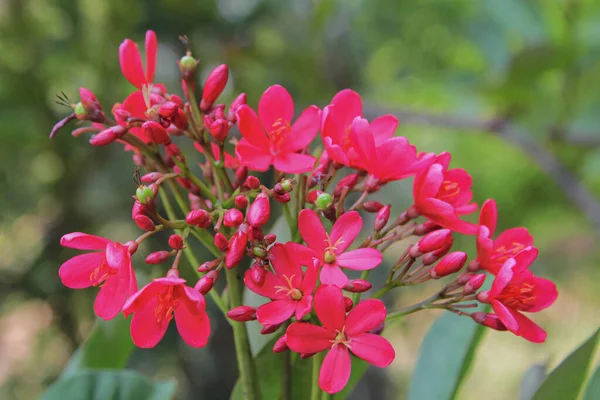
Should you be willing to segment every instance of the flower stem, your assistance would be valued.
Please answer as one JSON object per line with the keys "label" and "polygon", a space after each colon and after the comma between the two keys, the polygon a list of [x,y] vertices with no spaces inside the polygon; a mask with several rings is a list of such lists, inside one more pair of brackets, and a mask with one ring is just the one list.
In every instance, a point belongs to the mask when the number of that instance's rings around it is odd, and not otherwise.
{"label": "flower stem", "polygon": [[321,353],[316,353],[312,358],[312,375],[311,396],[310,400],[320,400],[320,389],[318,381],[319,379],[319,375],[322,358]]}
{"label": "flower stem", "polygon": [[283,209],[286,220],[289,226],[290,232],[293,241],[296,234],[297,228],[297,221],[295,217],[293,216],[290,208],[289,203],[285,203],[284,205],[283,203]]}
{"label": "flower stem", "polygon": [[[261,398],[254,362],[252,355],[246,327],[245,323],[233,322],[232,325],[240,378],[245,399],[250,400],[256,400]],[[239,274],[239,268],[229,269],[225,268],[227,282],[229,287],[230,307],[234,308],[242,305],[242,289],[240,285],[241,277]]]}
{"label": "flower stem", "polygon": [[291,381],[292,377],[291,376],[291,351],[284,351],[282,354],[283,369],[282,374],[282,400],[291,400],[291,387],[292,389]]}
{"label": "flower stem", "polygon": [[[439,292],[427,299],[412,306],[410,306],[388,314],[385,321],[387,323],[391,322],[411,313],[425,309],[432,308],[438,308],[442,305],[437,305],[431,304],[435,301],[441,298],[441,292]],[[447,307],[440,307],[445,308]]]}

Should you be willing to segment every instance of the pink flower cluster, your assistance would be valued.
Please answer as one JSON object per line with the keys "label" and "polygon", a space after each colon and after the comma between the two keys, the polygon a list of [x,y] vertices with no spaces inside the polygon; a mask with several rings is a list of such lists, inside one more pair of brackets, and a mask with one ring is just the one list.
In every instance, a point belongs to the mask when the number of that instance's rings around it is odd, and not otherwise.
{"label": "pink flower cluster", "polygon": [[[274,352],[293,351],[307,357],[326,351],[319,377],[319,387],[332,394],[343,390],[350,376],[351,354],[381,368],[395,360],[394,348],[381,334],[385,320],[412,312],[407,309],[388,312],[379,298],[390,290],[452,275],[445,287],[421,308],[443,308],[496,330],[507,330],[532,342],[544,342],[546,333],[523,313],[534,313],[549,307],[557,297],[555,284],[535,275],[528,269],[539,253],[527,228],[511,228],[494,237],[497,221],[496,201],[488,199],[481,208],[477,224],[462,218],[479,210],[473,200],[471,176],[464,169],[450,168],[451,154],[420,153],[405,137],[395,135],[399,119],[389,114],[368,121],[363,114],[361,97],[351,89],[342,90],[322,109],[313,105],[303,110],[296,119],[293,97],[280,85],[270,86],[262,95],[256,111],[246,103],[246,94],[238,95],[229,107],[216,103],[228,81],[229,67],[220,65],[205,80],[200,101],[195,98],[197,62],[189,52],[178,61],[182,77],[183,97],[169,93],[165,86],[154,82],[157,48],[156,36],[150,30],[145,37],[145,70],[136,44],[127,38],[119,48],[121,71],[136,90],[112,108],[112,118],[108,117],[90,90],[80,88],[81,102],[72,105],[74,112],[56,125],[51,136],[73,119],[92,122],[73,131],[74,136],[90,133],[93,147],[119,143],[132,153],[135,165],[146,172],[138,178],[131,219],[145,232],[138,238],[125,244],[78,232],[63,236],[62,246],[91,252],[75,256],[60,266],[59,275],[64,285],[74,289],[100,286],[94,308],[99,318],[110,319],[121,313],[131,317],[131,337],[139,347],[152,348],[162,339],[173,317],[182,339],[194,348],[206,345],[211,331],[204,298],[209,294],[235,324],[258,320],[264,334],[277,333]],[[158,264],[173,260],[165,274],[139,289],[131,260],[139,244],[160,231],[172,231],[167,248],[148,254],[145,263]],[[383,204],[370,198],[386,184],[413,177],[413,204],[390,218],[396,204]],[[192,288],[179,276],[180,260],[194,237],[214,253],[214,258],[197,267],[199,279]],[[282,208],[293,240],[283,243],[270,231],[272,208]],[[477,245],[477,257],[468,263],[466,253],[452,250],[454,234],[473,235]],[[180,147],[185,138],[191,139],[202,160],[200,177],[193,173]],[[244,287],[266,299],[257,309],[240,303],[236,280],[243,279]],[[385,268],[389,275],[384,286],[373,292],[367,275],[373,268]],[[401,257],[382,265],[384,251],[395,244],[406,247]],[[276,181],[266,185],[249,171],[265,172],[273,166]],[[230,289],[220,294],[214,285],[223,274]],[[493,312],[467,312],[479,303],[489,303]],[[366,226],[361,212],[374,215],[372,226]],[[488,274],[493,280],[489,290],[480,290]],[[350,271],[360,271],[361,278],[349,278]],[[162,201],[180,208],[160,207]],[[364,292],[370,292],[370,299],[360,300]],[[230,295],[227,309],[222,298]],[[242,137],[236,138],[234,126]],[[412,245],[404,244],[412,236]]]}

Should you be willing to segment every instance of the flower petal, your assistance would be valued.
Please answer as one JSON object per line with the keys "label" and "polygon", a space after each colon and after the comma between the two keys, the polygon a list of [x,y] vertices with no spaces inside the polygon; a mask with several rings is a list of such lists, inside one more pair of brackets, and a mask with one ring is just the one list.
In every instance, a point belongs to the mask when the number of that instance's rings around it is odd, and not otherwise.
{"label": "flower petal", "polygon": [[333,332],[337,331],[341,331],[344,325],[346,313],[342,292],[340,288],[324,284],[318,288],[314,297],[314,305],[316,314],[320,321],[326,329]]}
{"label": "flower petal", "polygon": [[510,310],[518,325],[518,331],[515,333],[518,335],[529,341],[536,343],[543,343],[546,339],[547,335],[545,331],[530,319],[524,315],[515,310]]}
{"label": "flower petal", "polygon": [[382,261],[382,256],[379,250],[372,248],[362,248],[343,253],[337,257],[337,262],[339,266],[355,270],[368,270],[377,267]]}
{"label": "flower petal", "polygon": [[269,141],[254,110],[245,104],[238,107],[236,114],[237,114],[238,128],[243,137],[252,145],[261,148],[269,148]]}
{"label": "flower petal", "polygon": [[489,230],[489,236],[494,235],[496,229],[498,212],[496,202],[492,199],[487,199],[483,204],[480,211],[479,225],[486,226]]}
{"label": "flower petal", "polygon": [[270,153],[264,151],[262,148],[256,147],[251,144],[246,140],[242,139],[236,146],[236,152],[242,164],[251,170],[258,171],[266,171],[272,163],[273,159]]}
{"label": "flower petal", "polygon": [[290,256],[285,245],[281,243],[275,243],[269,250],[269,259],[272,265],[275,272],[280,279],[285,275],[288,279],[293,275],[298,275],[298,283],[301,279],[301,270],[299,264],[295,262]]}
{"label": "flower petal", "polygon": [[350,89],[344,89],[336,94],[330,103],[335,111],[335,118],[338,120],[337,123],[343,130],[347,129],[355,118],[362,116],[362,103],[360,95],[356,92]]}
{"label": "flower petal", "polygon": [[298,227],[302,237],[309,247],[316,252],[317,258],[322,259],[325,252],[327,237],[325,229],[321,221],[316,212],[310,209],[305,209],[300,212],[298,220]]}
{"label": "flower petal", "polygon": [[361,302],[352,309],[346,318],[345,327],[345,332],[348,337],[353,337],[367,332],[376,328],[383,323],[386,317],[386,311],[385,306],[382,301],[375,299],[368,299]]}
{"label": "flower petal", "polygon": [[299,264],[303,266],[313,266],[313,258],[318,258],[314,250],[298,243],[292,242],[288,242],[284,244],[286,245],[288,251]]}
{"label": "flower petal", "polygon": [[335,333],[329,331],[323,327],[303,322],[294,322],[286,329],[286,342],[289,348],[298,353],[316,353],[322,351],[331,347],[332,341],[335,337]]}
{"label": "flower petal", "polygon": [[163,289],[164,289],[164,285],[159,282],[152,281],[141,289],[129,297],[125,303],[122,309],[125,316],[126,317],[130,316],[129,315],[138,311],[145,307],[145,305],[155,299],[157,294]]}
{"label": "flower petal", "polygon": [[343,288],[348,282],[348,278],[341,269],[338,265],[328,264],[324,264],[321,270],[320,275],[320,279],[323,284],[327,285],[331,285],[335,286],[339,288]]}
{"label": "flower petal", "polygon": [[343,253],[346,249],[350,247],[360,232],[363,222],[362,218],[358,212],[354,211],[350,211],[343,214],[334,224],[331,231],[330,238],[331,243],[336,246],[335,253],[337,255]]}
{"label": "flower petal", "polygon": [[80,232],[75,232],[64,235],[60,240],[60,244],[65,247],[82,250],[104,250],[111,241],[107,239],[101,237]]}
{"label": "flower petal", "polygon": [[494,311],[500,320],[505,326],[509,330],[514,333],[517,334],[519,326],[518,323],[510,309],[508,308],[497,300],[491,300],[490,303]]}
{"label": "flower petal", "polygon": [[86,288],[92,286],[92,281],[89,276],[94,272],[94,270],[103,264],[105,257],[105,252],[96,252],[94,253],[81,254],[70,259],[61,265],[58,272],[63,285],[72,289],[77,289]]}
{"label": "flower petal", "polygon": [[279,171],[289,174],[298,174],[308,172],[313,169],[316,159],[311,155],[295,153],[281,153],[276,155],[273,162],[274,168]]}
{"label": "flower petal", "polygon": [[358,357],[376,366],[381,368],[389,366],[395,357],[395,352],[393,346],[384,338],[378,335],[366,333],[357,337],[353,338],[350,344],[352,353]]}
{"label": "flower petal", "polygon": [[352,123],[350,134],[354,149],[355,149],[365,164],[368,171],[373,174],[376,172],[377,158],[375,143],[373,135],[370,129],[368,121],[363,118],[356,118]]}
{"label": "flower petal", "polygon": [[297,302],[296,307],[295,314],[296,320],[300,321],[300,320],[312,310],[312,304],[313,296],[311,295],[304,295],[301,300]]}
{"label": "flower petal", "polygon": [[413,190],[414,199],[415,203],[419,203],[423,199],[436,197],[435,196],[439,190],[444,179],[444,169],[441,164],[435,163],[430,166],[418,179],[415,179]]}
{"label": "flower petal", "polygon": [[320,126],[320,109],[314,105],[307,108],[297,119],[292,126],[289,135],[284,140],[281,146],[281,152],[293,152],[301,150],[305,148],[310,144],[317,134]]}
{"label": "flower petal", "polygon": [[110,276],[101,287],[99,291],[94,304],[94,308],[96,315],[106,320],[114,318],[122,309],[130,293],[131,285],[130,286],[131,272],[131,262],[129,259],[129,263],[120,267],[117,271],[115,275]]}
{"label": "flower petal", "polygon": [[165,318],[158,324],[155,314],[155,309],[159,303],[155,296],[133,315],[131,322],[130,330],[133,341],[138,347],[145,348],[152,348],[156,346],[164,336],[169,324],[169,320]]}
{"label": "flower petal", "polygon": [[321,389],[330,394],[336,393],[342,390],[346,385],[349,379],[351,371],[351,358],[348,350],[345,346],[337,344],[327,354],[325,357],[320,370],[319,381],[319,385]]}
{"label": "flower petal", "polygon": [[145,77],[139,52],[136,44],[129,39],[127,39],[119,46],[119,58],[121,70],[126,79],[133,85],[138,88],[140,88],[147,82]]}
{"label": "flower petal", "polygon": [[514,275],[513,268],[516,263],[514,259],[508,259],[499,271],[493,282],[491,287],[489,293],[490,298],[495,298],[508,284],[512,280]]}
{"label": "flower petal", "polygon": [[315,288],[317,280],[318,274],[316,265],[312,265],[308,264],[306,268],[301,285],[300,284],[300,289],[305,296],[312,294]]}
{"label": "flower petal", "polygon": [[266,89],[259,102],[258,109],[259,117],[265,131],[269,132],[273,129],[273,125],[280,119],[290,124],[294,114],[294,104],[291,96],[286,89],[279,85],[274,85]]}
{"label": "flower petal", "polygon": [[539,277],[535,277],[534,285],[535,289],[535,301],[530,308],[527,309],[527,312],[538,312],[545,309],[549,307],[554,303],[558,296],[557,289],[555,283],[547,279]]}
{"label": "flower petal", "polygon": [[376,146],[388,139],[393,137],[399,123],[397,118],[393,115],[387,114],[376,118],[370,122],[370,128],[374,138]]}
{"label": "flower petal", "polygon": [[276,299],[282,297],[278,291],[277,287],[281,286],[285,286],[285,283],[278,278],[273,272],[267,271],[262,285],[258,285],[252,278],[252,272],[249,268],[244,274],[244,283],[250,290],[259,295],[265,297],[272,299]]}
{"label": "flower petal", "polygon": [[182,296],[174,311],[176,324],[178,331],[184,341],[190,346],[198,348],[205,346],[207,344],[210,334],[210,321],[206,313],[204,299],[198,292],[187,286],[182,286],[187,296]]}
{"label": "flower petal", "polygon": [[147,30],[145,38],[146,74],[146,81],[149,83],[153,82],[154,78],[156,62],[157,52],[157,41],[156,34],[151,30]]}
{"label": "flower petal", "polygon": [[264,325],[277,325],[289,319],[294,313],[296,309],[296,302],[289,299],[283,299],[281,300],[275,300],[260,306],[257,310],[256,315],[259,322]]}

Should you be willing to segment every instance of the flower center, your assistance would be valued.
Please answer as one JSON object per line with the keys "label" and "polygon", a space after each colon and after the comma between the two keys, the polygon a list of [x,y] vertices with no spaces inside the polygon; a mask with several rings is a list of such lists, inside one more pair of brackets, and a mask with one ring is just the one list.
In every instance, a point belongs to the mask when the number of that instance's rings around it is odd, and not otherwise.
{"label": "flower center", "polygon": [[93,270],[89,277],[91,282],[92,282],[93,286],[104,286],[108,278],[113,275],[116,274],[116,270],[115,270],[107,265],[106,260],[104,260],[100,266]]}
{"label": "flower center", "polygon": [[329,250],[328,249],[325,253],[324,257],[324,261],[329,264],[334,262],[336,259],[336,254]]}
{"label": "flower center", "polygon": [[332,343],[332,347],[339,344],[344,346],[348,348],[349,349],[351,349],[350,342],[351,344],[351,339],[347,338],[347,337],[344,331],[345,331],[345,326],[343,326],[341,331],[336,331],[336,335],[335,339],[330,341]]}
{"label": "flower center", "polygon": [[535,295],[535,284],[525,281],[518,284],[507,286],[498,297],[499,300],[509,308],[525,311],[533,306],[536,298]]}
{"label": "flower center", "polygon": [[353,147],[353,145],[350,134],[351,129],[351,125],[348,125],[348,126],[344,132],[344,134],[341,139],[340,144],[341,148],[346,152],[351,148]]}
{"label": "flower center", "polygon": [[295,288],[292,281],[295,275],[288,277],[284,274],[283,277],[286,282],[286,286],[276,286],[276,293],[285,292],[285,295],[292,299],[297,301],[302,299],[303,293],[299,289]]}
{"label": "flower center", "polygon": [[173,293],[174,286],[170,286],[161,292],[157,296],[158,303],[155,308],[154,313],[156,320],[157,324],[161,324],[165,319],[168,323],[173,317],[173,312],[179,300]]}
{"label": "flower center", "polygon": [[523,243],[513,242],[509,245],[504,245],[494,249],[494,255],[491,256],[491,260],[498,263],[502,264],[508,259],[513,257],[522,251],[526,247]]}
{"label": "flower center", "polygon": [[448,203],[452,203],[460,193],[460,187],[459,183],[452,181],[448,180],[444,180],[436,196],[438,199]]}
{"label": "flower center", "polygon": [[341,237],[334,243],[332,243],[329,234],[326,234],[326,245],[324,257],[324,261],[327,263],[333,263],[336,259],[336,252],[337,248],[340,244],[344,243],[343,239]]}
{"label": "flower center", "polygon": [[287,137],[291,129],[290,123],[282,118],[278,118],[273,124],[270,131],[267,133],[271,145],[271,149],[275,154],[278,153],[279,149],[281,145],[281,141]]}

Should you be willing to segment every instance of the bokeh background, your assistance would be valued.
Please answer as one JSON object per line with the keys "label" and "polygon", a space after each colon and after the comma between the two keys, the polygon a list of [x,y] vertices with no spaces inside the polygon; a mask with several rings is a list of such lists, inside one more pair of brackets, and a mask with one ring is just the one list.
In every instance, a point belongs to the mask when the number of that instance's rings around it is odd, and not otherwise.
{"label": "bokeh background", "polygon": [[[75,100],[80,85],[94,90],[106,110],[133,90],[119,72],[117,47],[126,36],[142,43],[145,29],[155,29],[160,41],[157,81],[166,83],[172,92],[181,93],[176,61],[184,52],[177,35],[186,34],[192,39],[194,55],[201,60],[202,76],[220,62],[229,64],[232,78],[223,97],[228,101],[243,90],[254,106],[265,87],[278,82],[288,88],[300,106],[325,105],[338,90],[349,87],[361,92],[369,116],[394,111],[402,121],[399,132],[424,151],[452,151],[454,167],[466,168],[473,176],[476,201],[496,198],[500,212],[500,229],[521,225],[530,228],[542,253],[533,270],[557,281],[560,296],[554,307],[535,317],[549,332],[547,343],[538,346],[506,333],[488,332],[459,399],[517,399],[523,374],[535,363],[552,367],[599,325],[600,277],[598,236],[600,221],[600,2],[592,0],[431,0],[418,2],[411,0],[223,0],[211,1],[169,0],[0,0],[0,343],[0,399],[33,399],[53,382],[93,324],[92,305],[94,290],[74,291],[62,288],[56,272],[61,263],[76,253],[59,247],[61,234],[80,230],[126,241],[138,236],[139,230],[130,220],[132,164],[119,146],[92,148],[84,138],[71,138],[67,129],[50,142],[47,137],[52,125],[69,111],[53,103],[54,95],[62,90]],[[231,336],[222,318],[213,312],[214,334],[208,348],[196,351],[184,345],[172,330],[155,351],[135,351],[128,365],[155,377],[177,377],[180,398],[225,399],[236,379]],[[421,340],[437,313],[429,310],[409,317],[386,334],[397,348],[397,361],[386,371],[371,371],[354,397],[404,399]],[[437,289],[436,283],[387,299],[391,307],[411,304]],[[398,212],[410,204],[410,184],[396,185],[384,194]],[[142,274],[153,275],[138,256],[135,260]],[[457,243],[473,254],[473,239]]]}

